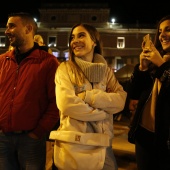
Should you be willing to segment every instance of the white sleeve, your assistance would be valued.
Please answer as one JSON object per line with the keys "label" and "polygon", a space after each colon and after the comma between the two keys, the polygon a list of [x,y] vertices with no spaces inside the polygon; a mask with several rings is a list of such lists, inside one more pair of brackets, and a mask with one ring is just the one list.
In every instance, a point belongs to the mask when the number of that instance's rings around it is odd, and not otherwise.
{"label": "white sleeve", "polygon": [[67,71],[66,65],[63,63],[61,63],[57,70],[55,77],[56,89],[56,97],[57,105],[59,109],[61,114],[64,116],[70,116],[70,117],[78,120],[87,121],[97,121],[106,119],[109,115],[103,110],[91,107],[89,104],[85,103],[82,99],[77,96],[76,97],[74,86],[71,81]]}

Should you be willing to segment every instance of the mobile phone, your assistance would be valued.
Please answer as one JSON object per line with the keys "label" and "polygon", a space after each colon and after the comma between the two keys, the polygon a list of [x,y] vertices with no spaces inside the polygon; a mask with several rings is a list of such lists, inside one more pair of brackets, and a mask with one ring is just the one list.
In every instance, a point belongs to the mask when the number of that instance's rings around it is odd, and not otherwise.
{"label": "mobile phone", "polygon": [[150,48],[150,41],[151,39],[150,34],[148,34],[144,36],[143,39],[142,47],[145,48]]}

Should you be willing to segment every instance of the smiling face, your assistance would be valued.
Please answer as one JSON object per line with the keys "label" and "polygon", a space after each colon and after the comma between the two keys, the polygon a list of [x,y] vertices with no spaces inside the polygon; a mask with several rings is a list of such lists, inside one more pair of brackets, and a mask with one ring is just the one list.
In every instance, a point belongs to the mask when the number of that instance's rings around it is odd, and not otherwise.
{"label": "smiling face", "polygon": [[70,46],[73,52],[76,57],[81,57],[83,60],[91,62],[93,58],[94,48],[96,46],[95,42],[91,39],[90,35],[86,29],[82,26],[78,26],[74,28],[72,32],[71,37]]}
{"label": "smiling face", "polygon": [[163,50],[167,52],[170,52],[170,20],[166,20],[162,22],[159,27],[159,40],[161,43]]}
{"label": "smiling face", "polygon": [[7,36],[10,42],[10,45],[20,47],[25,41],[24,36],[25,38],[25,34],[27,27],[24,25],[23,24],[20,17],[10,17],[8,20],[6,27],[5,33]]}

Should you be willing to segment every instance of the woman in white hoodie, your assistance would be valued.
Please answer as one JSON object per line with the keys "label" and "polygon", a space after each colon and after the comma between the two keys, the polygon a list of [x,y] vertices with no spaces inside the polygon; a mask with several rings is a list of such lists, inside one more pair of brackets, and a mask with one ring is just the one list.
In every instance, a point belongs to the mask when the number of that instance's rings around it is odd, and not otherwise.
{"label": "woman in white hoodie", "polygon": [[56,87],[56,93],[57,105],[60,111],[60,127],[55,131],[51,131],[50,138],[55,140],[54,151],[54,160],[55,164],[59,170],[117,170],[117,164],[112,150],[113,128],[113,114],[120,112],[124,107],[127,94],[119,83],[114,74],[112,69],[108,67],[107,63],[102,55],[102,45],[99,33],[93,26],[86,24],[77,24],[72,28],[69,39],[69,47],[70,57],[68,61],[61,63],[57,70],[55,79]]}

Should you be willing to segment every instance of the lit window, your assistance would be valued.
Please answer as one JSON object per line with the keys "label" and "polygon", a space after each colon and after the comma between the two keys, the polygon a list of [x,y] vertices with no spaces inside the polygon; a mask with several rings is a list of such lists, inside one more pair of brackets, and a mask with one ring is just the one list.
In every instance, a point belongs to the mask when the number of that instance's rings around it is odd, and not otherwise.
{"label": "lit window", "polygon": [[0,36],[0,47],[5,47],[6,37],[4,36]]}
{"label": "lit window", "polygon": [[68,60],[69,58],[69,52],[65,51],[64,54],[65,59]]}
{"label": "lit window", "polygon": [[55,57],[59,57],[59,52],[55,51],[52,52]]}
{"label": "lit window", "polygon": [[117,48],[125,48],[125,38],[123,37],[117,37]]}
{"label": "lit window", "polygon": [[56,43],[56,36],[49,36],[48,39],[48,46],[51,47],[56,47],[57,46]]}

